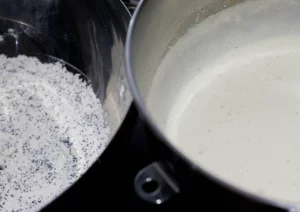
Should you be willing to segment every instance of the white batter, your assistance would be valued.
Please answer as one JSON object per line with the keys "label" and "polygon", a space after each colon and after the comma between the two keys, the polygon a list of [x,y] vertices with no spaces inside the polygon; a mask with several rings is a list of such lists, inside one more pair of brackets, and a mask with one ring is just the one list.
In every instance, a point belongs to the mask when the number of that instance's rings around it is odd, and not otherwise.
{"label": "white batter", "polygon": [[[159,69],[148,98],[148,105],[154,117],[177,147],[204,169],[230,183],[253,193],[288,201],[300,202],[300,20],[300,1],[261,0],[251,0],[221,12],[207,19],[189,30],[170,50],[160,65]],[[157,107],[168,108],[167,116]],[[155,105],[160,100],[160,105]]]}

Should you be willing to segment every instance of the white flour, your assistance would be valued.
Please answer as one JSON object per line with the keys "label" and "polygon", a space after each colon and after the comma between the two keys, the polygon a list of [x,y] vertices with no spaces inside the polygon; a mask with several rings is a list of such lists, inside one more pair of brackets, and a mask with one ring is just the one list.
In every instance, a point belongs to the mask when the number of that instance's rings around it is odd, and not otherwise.
{"label": "white flour", "polygon": [[[193,161],[210,173],[244,190],[270,198],[300,203],[300,100],[300,1],[292,0],[250,0],[211,16],[201,23],[191,28],[170,50],[160,65],[157,76],[154,80],[153,87],[149,94],[148,104],[153,114],[174,144],[178,148]],[[167,112],[160,109],[167,108]]]}
{"label": "white flour", "polygon": [[79,178],[104,150],[109,138],[109,128],[105,126],[101,104],[91,88],[79,78],[79,74],[75,75],[65,69],[61,63],[49,64],[43,64],[37,58],[21,56],[10,58],[0,54],[0,186],[0,211],[36,211]]}

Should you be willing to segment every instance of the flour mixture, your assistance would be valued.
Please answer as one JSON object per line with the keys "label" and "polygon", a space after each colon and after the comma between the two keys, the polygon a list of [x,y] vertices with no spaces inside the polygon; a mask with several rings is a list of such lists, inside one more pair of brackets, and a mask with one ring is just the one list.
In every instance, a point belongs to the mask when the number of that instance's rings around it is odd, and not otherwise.
{"label": "flour mixture", "polygon": [[0,54],[0,211],[35,211],[59,194],[81,176],[104,149],[109,139],[109,128],[105,126],[101,104],[90,86],[80,78],[80,74],[75,75],[68,71],[62,63],[44,64],[34,57],[19,56],[15,58],[9,58]]}
{"label": "flour mixture", "polygon": [[[164,129],[166,133],[176,146],[201,167],[224,180],[247,191],[281,200],[300,202],[300,70],[300,1],[294,0],[281,1],[277,0],[254,0],[242,3],[211,16],[201,23],[194,26],[171,48],[160,65],[159,69],[148,98],[148,107],[154,107],[158,95],[167,95],[163,92],[175,93],[176,97],[166,103],[162,100],[159,105],[167,104],[171,106]],[[164,90],[164,86],[169,86],[169,90]]]}

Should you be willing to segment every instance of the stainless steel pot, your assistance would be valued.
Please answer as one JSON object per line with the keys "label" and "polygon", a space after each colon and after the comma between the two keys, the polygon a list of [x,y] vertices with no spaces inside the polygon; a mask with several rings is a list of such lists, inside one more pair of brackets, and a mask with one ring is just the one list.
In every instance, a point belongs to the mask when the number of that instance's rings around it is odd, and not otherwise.
{"label": "stainless steel pot", "polygon": [[[169,47],[173,45],[179,37],[185,33],[191,26],[204,20],[211,15],[238,4],[245,0],[192,0],[156,1],[142,0],[137,9],[130,24],[129,32],[127,37],[126,52],[127,73],[131,88],[136,104],[145,120],[146,120],[155,133],[175,154],[184,159],[190,167],[205,176],[222,186],[238,194],[261,203],[272,205],[281,208],[285,208],[293,210],[299,208],[297,204],[294,204],[283,201],[276,201],[272,199],[254,194],[227,183],[222,179],[209,173],[194,163],[189,155],[176,148],[167,137],[164,127],[167,113],[170,107],[168,99],[172,99],[177,92],[176,83],[168,83],[171,82],[180,81],[183,76],[179,73],[173,73],[170,69],[168,77],[161,88],[160,93],[157,97],[157,106],[150,106],[146,104],[149,92],[153,79],[156,74],[160,62],[168,51]],[[150,165],[137,174],[135,184],[137,193],[145,200],[153,203],[160,204],[180,192],[180,184],[172,172],[166,168],[165,162],[159,161]],[[145,192],[144,188],[146,184],[154,186],[154,180],[158,184],[152,192]]]}
{"label": "stainless steel pot", "polygon": [[[88,1],[84,0],[41,0],[37,1],[25,0],[19,0],[15,1],[7,0],[0,0],[0,34],[7,36],[0,46],[0,53],[12,57],[19,55],[35,56],[44,62],[63,60],[67,66],[69,71],[81,74],[84,80],[91,80],[91,85],[101,101],[105,114],[105,119],[110,129],[110,140],[112,140],[119,127],[123,121],[132,102],[132,99],[125,74],[125,65],[123,57],[124,53],[124,46],[128,23],[130,19],[130,15],[126,8],[120,0],[106,0],[100,1],[92,0]],[[35,210],[40,208],[49,203],[49,201],[45,202],[36,202],[36,206],[32,207]],[[10,37],[7,33],[9,29],[13,30],[15,36]],[[71,185],[65,185],[65,190]],[[90,166],[96,161],[92,160]],[[53,195],[51,201],[57,196]]]}

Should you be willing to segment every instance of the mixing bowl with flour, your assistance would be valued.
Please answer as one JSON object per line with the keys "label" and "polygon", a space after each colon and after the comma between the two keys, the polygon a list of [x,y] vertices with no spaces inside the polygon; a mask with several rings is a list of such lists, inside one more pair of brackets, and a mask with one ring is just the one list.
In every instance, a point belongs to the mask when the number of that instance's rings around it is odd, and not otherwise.
{"label": "mixing bowl with flour", "polygon": [[0,211],[38,211],[51,202],[80,178],[88,170],[104,151],[114,136],[126,115],[132,100],[125,76],[125,65],[123,57],[125,37],[130,16],[124,5],[118,0],[91,1],[79,0],[41,0],[37,1],[23,0],[18,1],[0,0],[0,7],[0,185]]}
{"label": "mixing bowl with flour", "polygon": [[131,27],[127,42],[127,59],[128,73],[136,103],[147,120],[157,134],[170,145],[172,149],[208,176],[240,193],[281,207],[296,208],[300,205],[300,171],[299,167],[300,107],[300,70],[298,65],[300,58],[300,2],[295,0],[251,0],[247,1],[229,0],[175,1],[171,3],[145,0],[141,3]]}

